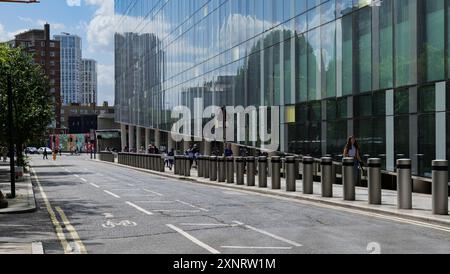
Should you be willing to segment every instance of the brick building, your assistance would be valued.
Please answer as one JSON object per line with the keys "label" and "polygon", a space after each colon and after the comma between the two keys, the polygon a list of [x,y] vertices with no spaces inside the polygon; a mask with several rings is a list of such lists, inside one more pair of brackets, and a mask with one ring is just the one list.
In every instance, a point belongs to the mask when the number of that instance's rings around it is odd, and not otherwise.
{"label": "brick building", "polygon": [[61,88],[60,65],[60,42],[55,40],[50,39],[50,24],[45,24],[44,29],[33,29],[16,35],[14,40],[10,41],[9,44],[14,47],[22,47],[25,51],[34,55],[34,59],[36,63],[41,65],[50,82],[51,88],[51,92],[54,96],[54,106],[55,116],[50,129],[58,132],[61,128]]}

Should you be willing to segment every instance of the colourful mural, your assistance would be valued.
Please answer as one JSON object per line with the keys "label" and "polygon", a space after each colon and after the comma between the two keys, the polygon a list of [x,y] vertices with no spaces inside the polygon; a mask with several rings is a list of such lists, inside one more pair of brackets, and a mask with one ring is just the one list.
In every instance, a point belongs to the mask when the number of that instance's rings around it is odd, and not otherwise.
{"label": "colourful mural", "polygon": [[89,152],[93,149],[94,145],[90,143],[91,138],[91,134],[62,134],[58,135],[51,135],[49,140],[50,148],[64,151],[69,152]]}

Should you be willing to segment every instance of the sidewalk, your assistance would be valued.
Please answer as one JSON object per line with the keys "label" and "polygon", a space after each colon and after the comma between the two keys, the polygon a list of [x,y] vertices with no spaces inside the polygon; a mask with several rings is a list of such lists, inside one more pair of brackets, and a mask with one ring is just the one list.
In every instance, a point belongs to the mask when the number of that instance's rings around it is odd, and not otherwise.
{"label": "sidewalk", "polygon": [[[286,192],[286,183],[283,177],[281,180],[281,190],[271,190],[271,177],[268,178],[268,188],[250,187],[246,186],[246,175],[245,177],[245,186],[240,186],[232,184],[213,182],[208,179],[198,177],[197,169],[192,169],[191,173],[191,177],[180,176],[176,175],[167,168],[165,173],[126,166],[115,163],[109,163],[116,165],[142,171],[153,174],[176,179],[185,180],[202,184],[207,185],[257,193],[265,195],[269,195],[315,203],[319,205],[331,206],[362,211],[371,213],[391,216],[416,221],[434,224],[450,228],[450,216],[441,216],[432,214],[432,199],[431,195],[413,193],[413,210],[399,210],[397,207],[397,191],[382,190],[382,205],[369,205],[368,200],[368,188],[356,187],[356,201],[343,201],[343,189],[342,185],[333,185],[333,198],[325,198],[321,197],[321,184],[317,182],[314,183],[314,195],[306,195],[302,193],[302,180],[297,180],[297,192]],[[258,176],[256,176],[256,185],[258,185]]]}
{"label": "sidewalk", "polygon": [[34,242],[36,243],[26,244],[4,244],[0,243],[0,255],[11,255],[18,254],[22,255],[33,254],[44,254],[43,246],[41,242]]}
{"label": "sidewalk", "polygon": [[[18,182],[16,182],[16,199],[8,199],[9,206],[4,209],[0,209],[0,214],[12,214],[34,212],[36,209],[36,204],[35,197],[30,174],[24,174],[24,177]],[[5,163],[1,162],[0,165],[0,189],[5,196],[10,193],[9,164]]]}

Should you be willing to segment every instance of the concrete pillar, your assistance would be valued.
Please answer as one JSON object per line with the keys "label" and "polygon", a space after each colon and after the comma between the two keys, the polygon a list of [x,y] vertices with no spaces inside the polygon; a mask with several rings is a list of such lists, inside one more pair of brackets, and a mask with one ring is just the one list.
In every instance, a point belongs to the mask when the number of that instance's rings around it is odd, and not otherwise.
{"label": "concrete pillar", "polygon": [[209,155],[207,156],[211,155],[211,142],[205,141],[203,141],[204,148],[203,149],[203,154],[205,155]]}
{"label": "concrete pillar", "polygon": [[123,151],[124,149],[127,145],[127,126],[125,124],[121,124],[121,150]]}
{"label": "concrete pillar", "polygon": [[231,149],[233,153],[233,154],[235,157],[239,156],[239,151],[240,153],[239,148],[239,146],[235,144],[231,144]]}
{"label": "concrete pillar", "polygon": [[154,134],[155,138],[155,144],[156,148],[160,149],[161,143],[161,135],[160,131],[156,129],[154,132],[155,136]]}
{"label": "concrete pillar", "polygon": [[168,135],[168,140],[167,142],[168,146],[167,148],[169,152],[173,149],[175,149],[175,143],[173,139],[172,138],[171,133],[166,134]]}
{"label": "concrete pillar", "polygon": [[141,148],[142,144],[142,134],[141,127],[136,127],[136,151],[139,152]]}
{"label": "concrete pillar", "polygon": [[135,138],[135,126],[133,126],[129,125],[128,129],[129,135],[129,148],[130,150],[135,149],[136,149],[135,144],[136,139]]}
{"label": "concrete pillar", "polygon": [[190,148],[191,142],[183,141],[184,149],[183,147],[183,152],[184,152]]}
{"label": "concrete pillar", "polygon": [[150,132],[151,132],[150,129],[145,129],[145,149],[147,153],[148,151],[148,147],[149,147],[151,143]]}

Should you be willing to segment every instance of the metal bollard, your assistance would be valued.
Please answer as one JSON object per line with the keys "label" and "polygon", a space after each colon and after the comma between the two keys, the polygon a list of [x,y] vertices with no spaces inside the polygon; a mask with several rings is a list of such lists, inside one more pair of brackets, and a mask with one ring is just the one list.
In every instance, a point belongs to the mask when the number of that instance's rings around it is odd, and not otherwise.
{"label": "metal bollard", "polygon": [[179,175],[180,174],[179,165],[179,156],[175,156],[174,159],[174,173],[175,175]]}
{"label": "metal bollard", "polygon": [[161,172],[165,172],[165,157],[162,155],[160,155],[159,162],[160,165],[158,166],[160,167],[159,170]]}
{"label": "metal bollard", "polygon": [[217,158],[216,156],[212,156],[211,158],[210,156],[210,168],[209,175],[210,181],[217,181],[218,178],[216,177],[218,176],[217,171]]}
{"label": "metal bollard", "polygon": [[333,166],[333,162],[332,158],[328,157],[323,157],[321,160],[321,183],[322,197],[326,197],[330,198],[333,197],[333,185],[335,178],[332,171]]}
{"label": "metal bollard", "polygon": [[198,177],[202,178],[204,175],[204,168],[203,164],[204,160],[203,161],[203,156],[199,156],[197,159],[198,167]]}
{"label": "metal bollard", "polygon": [[312,157],[303,157],[302,163],[303,167],[302,182],[303,180],[303,193],[306,194],[313,194],[313,169],[314,161]]}
{"label": "metal bollard", "polygon": [[343,192],[344,200],[349,201],[355,201],[356,197],[355,186],[355,159],[353,158],[344,158],[343,161],[343,175],[342,179],[343,181]]}
{"label": "metal bollard", "polygon": [[184,176],[185,174],[185,156],[181,156],[179,157],[180,167],[179,172],[180,174],[178,175]]}
{"label": "metal bollard", "polygon": [[432,162],[432,211],[434,215],[448,215],[448,161],[444,160],[436,160]]}
{"label": "metal bollard", "polygon": [[296,190],[296,183],[295,164],[295,157],[289,156],[288,158],[287,156],[285,161],[286,167],[286,171],[285,169],[286,175],[286,191],[291,192],[295,192]]}
{"label": "metal bollard", "polygon": [[226,160],[226,180],[228,184],[234,184],[235,175],[234,174],[234,158],[232,157],[227,157]]}
{"label": "metal bollard", "polygon": [[217,158],[218,172],[218,182],[225,182],[226,180],[226,158],[223,156]]}
{"label": "metal bollard", "polygon": [[264,157],[258,157],[258,176],[259,182],[258,186],[261,188],[266,188],[267,186],[267,157],[262,156]]}
{"label": "metal bollard", "polygon": [[237,173],[237,185],[244,185],[245,183],[244,175],[245,171],[245,159],[241,157],[236,157]]}
{"label": "metal bollard", "polygon": [[302,161],[302,157],[298,156],[296,156],[295,159],[295,170],[296,178],[297,180],[301,179],[300,176],[300,164]]}
{"label": "metal bollard", "polygon": [[210,157],[206,156],[203,157],[203,161],[204,171],[203,178],[209,179],[210,169]]}
{"label": "metal bollard", "polygon": [[382,196],[381,173],[381,159],[377,158],[370,158],[372,159],[368,159],[368,182],[369,200],[369,204],[376,205],[381,205],[382,203]]}
{"label": "metal bollard", "polygon": [[412,209],[412,175],[411,171],[412,163],[410,159],[398,159],[397,162],[397,179],[398,209]]}
{"label": "metal bollard", "polygon": [[247,186],[255,186],[255,157],[249,157],[246,159],[247,163]]}
{"label": "metal bollard", "polygon": [[155,171],[158,169],[157,162],[157,155],[152,155],[152,170]]}
{"label": "metal bollard", "polygon": [[192,167],[191,160],[187,155],[185,158],[185,167],[184,174],[186,177],[190,177],[191,175],[191,171]]}
{"label": "metal bollard", "polygon": [[272,158],[271,156],[272,175],[271,179],[272,183],[272,189],[281,189],[281,180],[280,175],[281,165],[281,161],[280,157],[276,156],[273,156]]}

